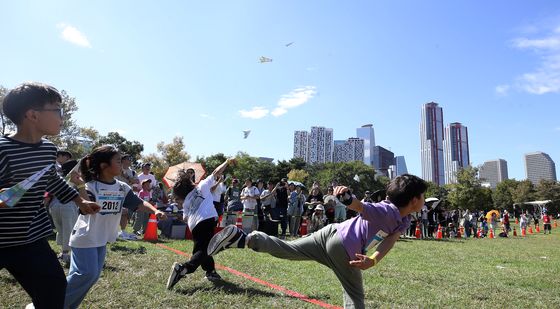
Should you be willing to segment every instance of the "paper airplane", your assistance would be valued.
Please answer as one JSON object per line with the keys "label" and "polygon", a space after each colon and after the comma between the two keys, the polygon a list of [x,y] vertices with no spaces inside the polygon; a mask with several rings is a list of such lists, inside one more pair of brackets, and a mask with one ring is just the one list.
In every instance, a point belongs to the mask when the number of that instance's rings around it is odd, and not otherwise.
{"label": "paper airplane", "polygon": [[355,180],[353,181],[360,182],[360,179],[358,175],[356,174],[353,179]]}
{"label": "paper airplane", "polygon": [[28,190],[34,185],[35,185],[40,178],[54,166],[54,164],[50,164],[41,170],[11,187],[0,193],[0,201],[9,207],[14,207]]}
{"label": "paper airplane", "polygon": [[244,138],[245,139],[248,137],[251,131],[252,130],[243,130]]}
{"label": "paper airplane", "polygon": [[259,59],[260,63],[272,62],[272,59],[270,58],[266,58],[268,57],[261,56]]}

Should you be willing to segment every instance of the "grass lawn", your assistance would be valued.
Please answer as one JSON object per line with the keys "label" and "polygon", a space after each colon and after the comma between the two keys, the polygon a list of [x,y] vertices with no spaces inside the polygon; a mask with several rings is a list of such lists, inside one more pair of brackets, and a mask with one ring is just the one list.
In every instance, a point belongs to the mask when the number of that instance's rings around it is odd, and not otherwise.
{"label": "grass lawn", "polygon": [[[366,293],[366,304],[368,308],[380,307],[403,308],[415,307],[492,308],[551,308],[560,307],[560,229],[553,229],[553,235],[530,235],[524,238],[494,239],[477,239],[442,241],[405,239],[398,241],[392,251],[378,266],[363,273]],[[200,270],[180,281],[172,291],[166,291],[165,284],[171,264],[187,258],[147,242],[126,242],[120,241],[109,246],[106,267],[100,279],[90,292],[82,304],[83,308],[317,308],[318,306],[287,295],[224,270],[218,270],[225,282],[214,284],[204,279],[204,273]],[[233,249],[220,253],[215,259],[217,263],[330,304],[342,306],[342,290],[333,273],[325,267],[313,262],[295,262],[282,260],[250,250]],[[6,270],[0,270],[0,308],[22,308],[31,300]],[[192,248],[192,241],[164,240],[164,245],[189,253]]]}

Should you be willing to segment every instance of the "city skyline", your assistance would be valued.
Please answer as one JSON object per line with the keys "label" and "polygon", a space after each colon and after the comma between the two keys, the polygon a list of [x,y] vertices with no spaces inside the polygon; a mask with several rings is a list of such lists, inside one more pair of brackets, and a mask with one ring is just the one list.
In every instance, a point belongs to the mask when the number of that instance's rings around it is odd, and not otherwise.
{"label": "city skyline", "polygon": [[[333,127],[337,140],[355,136],[357,127],[371,123],[375,130],[375,143],[405,157],[409,174],[422,175],[418,129],[420,104],[433,101],[445,107],[445,121],[459,121],[469,127],[469,159],[475,166],[495,157],[507,160],[510,178],[525,179],[524,153],[544,151],[554,160],[560,160],[560,129],[558,97],[560,93],[558,73],[560,31],[560,2],[554,1],[409,1],[381,2],[360,0],[355,2],[293,1],[271,2],[264,5],[256,1],[226,2],[192,2],[74,1],[30,1],[4,1],[3,9],[10,13],[0,20],[3,48],[0,53],[3,63],[0,85],[10,89],[25,81],[45,81],[75,98],[78,109],[72,117],[80,127],[97,129],[101,135],[114,132],[145,145],[143,155],[156,154],[158,142],[170,143],[175,136],[183,136],[187,151],[193,158],[222,153],[231,157],[241,151],[252,156],[289,160],[293,154],[293,131],[317,125]],[[251,130],[250,137],[243,139],[244,130]],[[272,60],[265,63],[258,61],[262,56]]]}

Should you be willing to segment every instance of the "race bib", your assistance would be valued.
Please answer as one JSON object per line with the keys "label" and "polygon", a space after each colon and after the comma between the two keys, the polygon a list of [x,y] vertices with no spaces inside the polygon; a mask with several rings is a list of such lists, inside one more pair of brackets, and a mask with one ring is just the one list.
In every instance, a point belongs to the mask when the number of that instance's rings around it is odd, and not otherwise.
{"label": "race bib", "polygon": [[380,229],[376,235],[374,235],[374,236],[370,242],[366,247],[365,252],[366,252],[371,249],[378,245],[379,243],[383,241],[388,234],[385,232],[381,230]]}
{"label": "race bib", "polygon": [[102,207],[99,213],[102,215],[113,214],[120,214],[121,212],[122,204],[124,200],[124,191],[100,191],[97,196],[98,200],[98,204]]}

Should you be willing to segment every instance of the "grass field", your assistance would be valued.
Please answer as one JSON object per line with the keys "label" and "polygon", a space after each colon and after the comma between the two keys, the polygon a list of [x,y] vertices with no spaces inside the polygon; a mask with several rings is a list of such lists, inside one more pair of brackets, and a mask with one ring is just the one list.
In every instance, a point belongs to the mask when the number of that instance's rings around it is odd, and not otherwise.
{"label": "grass field", "polygon": [[[445,241],[403,239],[397,242],[390,254],[377,266],[363,273],[366,293],[366,304],[368,308],[380,307],[403,308],[415,307],[490,308],[560,308],[560,229],[553,229],[553,235],[530,235],[524,238],[451,240]],[[316,305],[309,303],[223,270],[218,270],[225,282],[214,284],[204,279],[204,274],[201,269],[180,281],[172,291],[166,291],[165,284],[171,264],[175,261],[182,261],[187,258],[151,243],[120,241],[109,246],[106,267],[100,279],[81,305],[85,308],[320,308]],[[336,306],[342,306],[342,290],[333,273],[325,267],[313,262],[294,262],[282,260],[246,249],[232,249],[219,254],[216,258],[216,263]],[[0,270],[0,303],[2,308],[23,308],[30,300],[21,287],[17,284],[6,270]],[[192,241],[167,240],[160,242],[166,246],[190,253],[192,246]]]}

